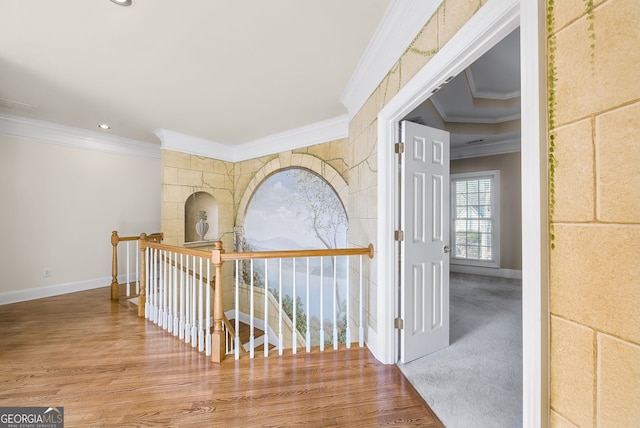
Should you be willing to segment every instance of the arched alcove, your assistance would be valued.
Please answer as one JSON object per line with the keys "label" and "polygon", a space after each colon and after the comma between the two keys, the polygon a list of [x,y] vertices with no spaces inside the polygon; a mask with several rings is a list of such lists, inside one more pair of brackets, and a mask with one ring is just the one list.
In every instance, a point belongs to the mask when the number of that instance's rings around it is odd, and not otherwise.
{"label": "arched alcove", "polygon": [[208,193],[200,191],[192,193],[187,199],[184,207],[185,237],[184,242],[193,242],[202,241],[196,230],[196,225],[199,221],[199,212],[206,212],[206,221],[210,227],[204,237],[205,241],[210,240],[214,240],[218,238],[218,206],[214,197]]}

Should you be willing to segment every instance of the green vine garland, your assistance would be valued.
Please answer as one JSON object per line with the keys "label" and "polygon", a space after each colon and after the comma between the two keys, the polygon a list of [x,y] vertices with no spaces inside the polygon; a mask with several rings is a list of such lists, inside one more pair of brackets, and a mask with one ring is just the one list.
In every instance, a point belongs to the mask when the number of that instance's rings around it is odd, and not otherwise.
{"label": "green vine garland", "polygon": [[555,238],[553,218],[555,211],[555,175],[557,160],[555,156],[556,142],[556,131],[555,133],[556,119],[555,114],[556,100],[555,85],[557,77],[555,62],[556,47],[556,37],[554,31],[555,24],[554,11],[555,0],[548,0],[547,7],[547,27],[548,75],[548,116],[549,138],[548,160],[549,170],[549,224],[551,249],[555,249]]}

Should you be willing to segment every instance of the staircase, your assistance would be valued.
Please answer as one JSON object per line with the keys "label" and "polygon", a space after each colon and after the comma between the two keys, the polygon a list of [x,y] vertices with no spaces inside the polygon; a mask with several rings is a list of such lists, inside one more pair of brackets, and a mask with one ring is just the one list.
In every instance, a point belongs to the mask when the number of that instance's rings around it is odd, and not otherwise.
{"label": "staircase", "polygon": [[[240,342],[247,353],[250,348],[250,325],[240,321],[239,326],[239,336]],[[254,326],[254,335],[255,351],[264,351],[264,342],[268,342],[267,336],[265,335],[264,331]],[[269,343],[269,350],[275,348],[275,345]],[[231,325],[235,325],[235,319],[230,320]]]}

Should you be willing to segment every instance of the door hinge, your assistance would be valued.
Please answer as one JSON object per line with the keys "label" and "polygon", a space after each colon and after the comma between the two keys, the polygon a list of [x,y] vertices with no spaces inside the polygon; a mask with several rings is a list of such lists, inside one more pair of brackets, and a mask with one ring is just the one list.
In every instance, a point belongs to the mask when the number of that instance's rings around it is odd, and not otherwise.
{"label": "door hinge", "polygon": [[404,232],[401,230],[398,230],[394,231],[394,240],[399,241],[403,241],[404,239]]}
{"label": "door hinge", "polygon": [[400,143],[395,143],[395,147],[394,150],[396,154],[400,154],[404,153],[405,147],[405,143],[399,142]]}
{"label": "door hinge", "polygon": [[394,321],[394,328],[397,329],[403,329],[403,320],[400,318],[395,318]]}

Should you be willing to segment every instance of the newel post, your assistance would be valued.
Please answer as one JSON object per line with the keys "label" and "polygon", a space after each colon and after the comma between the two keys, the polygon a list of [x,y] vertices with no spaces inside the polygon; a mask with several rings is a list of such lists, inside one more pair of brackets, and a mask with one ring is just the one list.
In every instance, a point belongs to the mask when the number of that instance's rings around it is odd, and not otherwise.
{"label": "newel post", "polygon": [[138,317],[145,317],[146,295],[146,278],[147,274],[146,263],[146,246],[147,238],[146,233],[141,233],[139,240],[139,247],[140,255],[139,260],[140,260],[138,277],[139,279],[138,312]]}
{"label": "newel post", "polygon": [[212,334],[212,361],[219,363],[223,361],[225,353],[225,333],[223,330],[223,304],[222,281],[222,266],[223,268],[222,254],[224,251],[221,240],[214,243],[214,248],[212,251],[212,262],[215,267],[214,309],[214,330]]}
{"label": "newel post", "polygon": [[119,237],[117,231],[113,231],[111,236],[112,252],[112,271],[111,294],[111,300],[118,300],[119,296],[118,275],[118,261],[117,248],[119,241]]}

